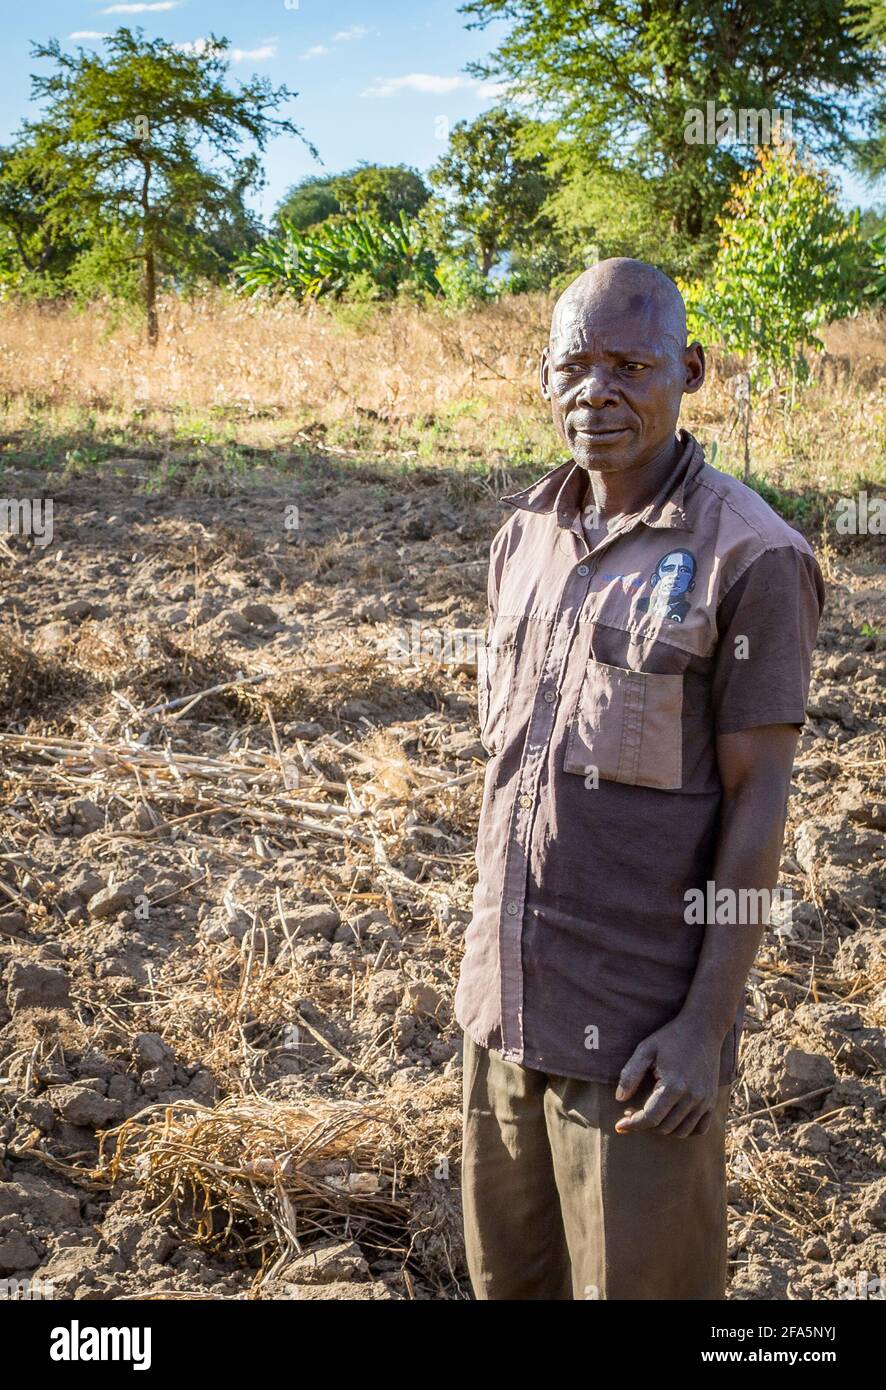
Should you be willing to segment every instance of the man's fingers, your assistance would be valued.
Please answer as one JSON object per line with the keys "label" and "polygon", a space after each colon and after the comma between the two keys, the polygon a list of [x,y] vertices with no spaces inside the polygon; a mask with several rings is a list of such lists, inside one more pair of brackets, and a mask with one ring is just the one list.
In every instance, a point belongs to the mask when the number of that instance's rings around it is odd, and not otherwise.
{"label": "man's fingers", "polygon": [[628,1100],[636,1091],[649,1068],[655,1059],[655,1048],[649,1046],[644,1042],[637,1047],[622,1070],[616,1092],[616,1100],[620,1102]]}
{"label": "man's fingers", "polygon": [[627,1133],[656,1128],[670,1111],[679,1098],[665,1084],[661,1084],[653,1090],[643,1107],[617,1121],[615,1128],[618,1133]]}
{"label": "man's fingers", "polygon": [[678,1133],[683,1124],[690,1115],[694,1114],[697,1122],[699,1107],[698,1102],[689,1097],[678,1101],[658,1126],[659,1130],[662,1134],[671,1135]]}
{"label": "man's fingers", "polygon": [[703,1133],[701,1126],[705,1122],[705,1130],[710,1121],[704,1122],[708,1113],[704,1105],[696,1105],[676,1128],[672,1132],[672,1137],[679,1138],[685,1138],[697,1133]]}

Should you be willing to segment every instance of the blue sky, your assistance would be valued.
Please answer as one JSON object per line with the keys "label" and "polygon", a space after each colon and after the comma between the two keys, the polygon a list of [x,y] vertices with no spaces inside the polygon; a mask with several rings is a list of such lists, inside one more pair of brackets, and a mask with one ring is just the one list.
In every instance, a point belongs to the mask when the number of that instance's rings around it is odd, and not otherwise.
{"label": "blue sky", "polygon": [[[447,124],[471,118],[496,101],[496,86],[470,77],[463,70],[469,61],[486,55],[505,28],[497,24],[484,31],[469,31],[453,0],[260,0],[128,0],[32,0],[26,5],[7,4],[0,39],[0,141],[5,141],[34,106],[29,101],[29,74],[38,67],[30,57],[30,42],[58,38],[64,47],[101,47],[98,36],[124,24],[177,43],[193,43],[212,34],[229,38],[234,49],[232,75],[245,77],[258,73],[299,92],[286,111],[317,148],[326,170],[335,172],[359,162],[406,163],[425,171],[444,149]],[[300,142],[283,136],[270,144],[264,161],[268,185],[258,204],[266,217],[288,186],[308,173],[323,171]],[[842,177],[847,199],[867,206],[874,198],[858,180]]]}

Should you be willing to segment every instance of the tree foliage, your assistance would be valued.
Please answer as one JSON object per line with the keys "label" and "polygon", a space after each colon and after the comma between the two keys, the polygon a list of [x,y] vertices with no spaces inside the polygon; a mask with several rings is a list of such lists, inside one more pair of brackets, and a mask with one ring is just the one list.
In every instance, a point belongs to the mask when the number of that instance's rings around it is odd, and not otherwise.
{"label": "tree foliage", "polygon": [[328,218],[341,213],[341,208],[336,191],[336,183],[339,176],[331,174],[307,176],[289,188],[275,210],[272,224],[276,230],[287,224],[300,231],[305,231],[323,222]]}
{"label": "tree foliage", "polygon": [[451,132],[447,150],[430,170],[429,179],[438,195],[426,212],[425,221],[437,242],[450,250],[470,251],[482,275],[487,275],[504,251],[539,238],[546,229],[539,222],[542,205],[551,189],[543,155],[526,150],[532,132],[524,119],[499,106],[469,122],[458,122]]}
{"label": "tree foliage", "polygon": [[[149,40],[122,27],[106,39],[102,55],[78,49],[75,55],[64,53],[56,40],[34,47],[34,56],[55,64],[51,75],[32,77],[32,96],[45,104],[41,117],[24,125],[0,180],[5,188],[0,213],[14,237],[16,225],[6,210],[16,188],[33,222],[23,244],[60,247],[67,238],[86,239],[103,271],[124,282],[138,275],[150,341],[157,337],[156,295],[161,277],[180,283],[230,259],[233,241],[254,240],[257,233],[243,201],[245,192],[261,181],[257,153],[242,154],[244,139],[261,152],[273,133],[302,134],[294,124],[273,114],[293,93],[257,77],[233,90],[226,84],[228,40],[214,38],[185,50],[161,39]],[[39,165],[42,183],[29,187],[25,175]]]}
{"label": "tree foliage", "polygon": [[414,217],[429,198],[430,192],[419,172],[404,165],[386,166],[364,162],[341,174],[310,175],[289,189],[276,210],[274,222],[278,229],[285,222],[303,231],[316,226],[334,216],[366,214],[383,222],[395,222],[402,211],[409,218]]}
{"label": "tree foliage", "polygon": [[[758,110],[791,107],[795,131],[815,153],[838,158],[850,148],[858,105],[885,74],[882,53],[873,38],[854,27],[842,0],[470,0],[461,8],[475,28],[509,20],[509,29],[489,59],[472,67],[479,76],[502,78],[547,119],[548,145],[562,187],[566,177],[578,183],[573,197],[559,203],[559,226],[578,215],[577,235],[602,240],[607,251],[631,249],[618,234],[621,215],[646,231],[653,208],[673,253],[669,269],[691,266],[698,249],[713,250],[716,217],[736,176],[753,162],[753,149],[734,143],[686,144],[686,111],[712,100],[720,108]],[[591,217],[582,215],[591,195]]]}
{"label": "tree foliage", "polygon": [[[855,163],[859,170],[873,182],[886,175],[886,95],[881,88],[875,95],[872,87],[873,105],[872,116],[868,133],[856,142],[854,149]],[[864,41],[876,46],[880,56],[886,54],[886,3],[882,0],[856,0],[852,7],[856,31]]]}
{"label": "tree foliage", "polygon": [[75,259],[89,246],[89,237],[82,220],[76,225],[70,217],[59,218],[56,213],[57,201],[64,190],[64,173],[41,138],[0,150],[0,278],[4,286],[13,285],[25,292],[61,293]]}
{"label": "tree foliage", "polygon": [[849,314],[863,300],[858,268],[865,262],[865,250],[859,234],[857,213],[844,213],[839,204],[836,186],[828,174],[789,144],[760,150],[756,166],[742,176],[720,219],[721,239],[709,280],[686,288],[692,329],[715,339],[729,349],[748,356],[754,382],[779,381],[789,374],[791,381],[806,376],[805,349],[821,350],[817,329],[828,320]]}

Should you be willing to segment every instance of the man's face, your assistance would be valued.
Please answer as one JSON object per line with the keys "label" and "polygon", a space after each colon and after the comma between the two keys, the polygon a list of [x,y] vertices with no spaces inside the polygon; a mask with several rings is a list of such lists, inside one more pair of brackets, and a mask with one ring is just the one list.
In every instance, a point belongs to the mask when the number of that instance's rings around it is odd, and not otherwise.
{"label": "man's face", "polygon": [[662,595],[675,598],[686,592],[694,576],[694,563],[692,557],[685,552],[677,551],[664,556],[658,567],[659,579],[659,591]]}
{"label": "man's face", "polygon": [[623,471],[647,463],[672,447],[683,393],[697,390],[704,378],[704,357],[698,344],[688,349],[673,336],[673,325],[650,290],[615,282],[605,290],[575,301],[554,318],[549,346],[542,358],[542,394],[550,401],[553,421],[576,463],[592,471]]}

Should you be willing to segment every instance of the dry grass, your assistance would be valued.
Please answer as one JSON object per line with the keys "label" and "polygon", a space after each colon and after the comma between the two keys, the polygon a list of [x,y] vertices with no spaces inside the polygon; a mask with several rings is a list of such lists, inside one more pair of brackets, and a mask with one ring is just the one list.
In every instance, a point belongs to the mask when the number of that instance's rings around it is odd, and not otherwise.
{"label": "dry grass", "polygon": [[[127,446],[148,460],[158,460],[164,486],[171,485],[170,465],[220,450],[271,451],[273,456],[325,452],[339,458],[394,458],[402,462],[471,464],[481,455],[486,466],[550,462],[559,452],[534,384],[539,350],[546,337],[551,300],[542,294],[509,299],[456,315],[404,306],[351,310],[246,300],[215,292],[187,303],[170,298],[162,305],[162,339],[156,351],[146,349],[140,323],[116,323],[100,306],[79,314],[68,309],[7,304],[0,306],[0,386],[12,441],[67,439]],[[777,484],[816,488],[845,486],[847,475],[875,482],[882,474],[886,434],[882,390],[886,355],[886,319],[868,314],[826,329],[827,353],[813,362],[817,385],[802,396],[797,411],[787,420],[773,395],[758,404],[752,427],[753,466]],[[685,422],[708,444],[717,442],[720,464],[738,471],[741,456],[731,382],[736,364],[714,350],[707,388],[686,402]]]}
{"label": "dry grass", "polygon": [[546,297],[534,296],[451,317],[407,307],[349,316],[314,304],[308,307],[214,294],[188,302],[168,299],[162,307],[163,338],[153,353],[145,345],[140,324],[117,325],[98,307],[81,314],[59,308],[3,304],[3,344],[0,354],[0,388],[7,397],[27,396],[43,408],[76,402],[90,409],[168,410],[186,403],[191,409],[314,415],[320,401],[328,418],[352,415],[357,409],[386,418],[432,412],[451,401],[479,395],[526,404],[539,345],[544,340],[548,310]]}

